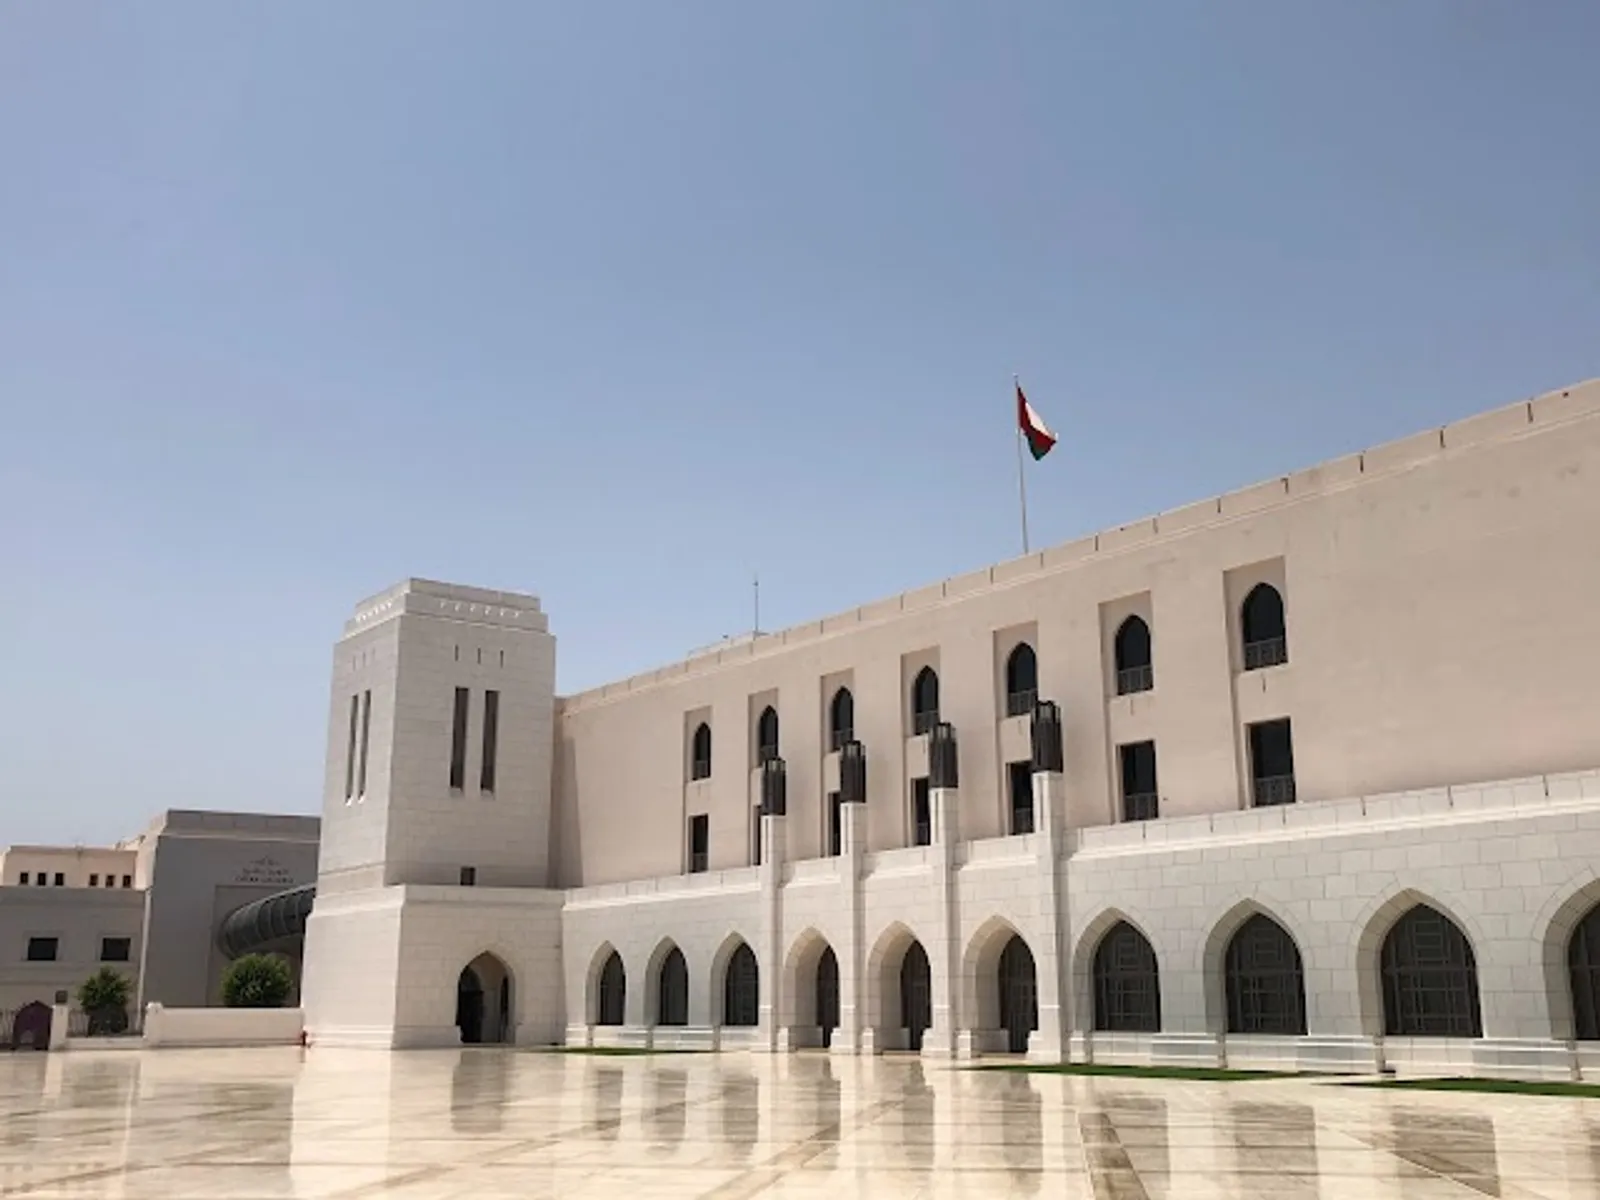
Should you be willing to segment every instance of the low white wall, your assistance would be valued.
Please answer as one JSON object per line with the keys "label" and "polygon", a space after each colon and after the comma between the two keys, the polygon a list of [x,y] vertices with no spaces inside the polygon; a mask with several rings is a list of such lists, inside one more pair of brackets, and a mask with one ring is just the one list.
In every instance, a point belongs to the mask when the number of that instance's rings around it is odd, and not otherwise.
{"label": "low white wall", "polygon": [[303,1014],[300,1008],[168,1008],[153,1002],[146,1009],[142,1041],[148,1046],[207,1047],[300,1044],[303,1026]]}

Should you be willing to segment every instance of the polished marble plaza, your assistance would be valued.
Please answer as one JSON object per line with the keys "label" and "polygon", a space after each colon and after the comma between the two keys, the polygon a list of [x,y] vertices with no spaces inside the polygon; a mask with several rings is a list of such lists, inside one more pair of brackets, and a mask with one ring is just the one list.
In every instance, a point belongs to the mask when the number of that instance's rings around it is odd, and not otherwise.
{"label": "polished marble plaza", "polygon": [[0,1195],[53,1200],[237,1200],[287,1197],[512,1200],[546,1197],[924,1197],[1279,1198],[1600,1197],[1600,1100],[1376,1091],[1300,1079],[1218,1083],[1029,1075],[928,1067],[913,1059],[683,1055],[645,1059],[483,1050],[397,1054],[313,1050],[117,1051],[0,1055]]}

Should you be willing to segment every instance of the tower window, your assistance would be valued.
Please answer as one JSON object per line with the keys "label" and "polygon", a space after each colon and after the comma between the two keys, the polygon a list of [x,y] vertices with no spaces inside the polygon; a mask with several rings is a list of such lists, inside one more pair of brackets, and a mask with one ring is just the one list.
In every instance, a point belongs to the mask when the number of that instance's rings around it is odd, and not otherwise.
{"label": "tower window", "polygon": [[853,695],[849,687],[840,687],[834,694],[830,707],[830,749],[837,751],[854,738],[854,714]]}
{"label": "tower window", "polygon": [[1241,627],[1244,670],[1249,671],[1279,665],[1287,661],[1285,612],[1281,594],[1270,584],[1262,583],[1255,586],[1246,597],[1241,610]]}
{"label": "tower window", "polygon": [[1151,741],[1122,745],[1119,750],[1123,799],[1123,820],[1128,821],[1153,820],[1159,816],[1159,805],[1155,743]]}
{"label": "tower window", "polygon": [[1249,742],[1252,776],[1252,802],[1259,807],[1295,803],[1296,797],[1291,722],[1286,718],[1249,725]]}
{"label": "tower window", "polygon": [[705,814],[697,814],[690,817],[690,842],[689,869],[691,873],[701,873],[708,870],[709,854],[709,816]]}
{"label": "tower window", "polygon": [[923,776],[912,779],[912,796],[913,844],[917,846],[927,846],[931,844],[931,801],[929,777]]}
{"label": "tower window", "polygon": [[1116,677],[1116,692],[1119,696],[1153,690],[1153,662],[1150,628],[1141,617],[1134,615],[1124,620],[1114,638],[1114,654]]}
{"label": "tower window", "polygon": [[693,734],[691,748],[691,780],[700,780],[709,778],[711,774],[712,756],[712,735],[708,724],[702,722],[696,728]]}
{"label": "tower window", "polygon": [[1021,642],[1012,651],[1007,660],[1005,671],[1006,693],[1006,713],[1008,717],[1024,715],[1032,711],[1037,699],[1037,656],[1032,646],[1026,642]]}
{"label": "tower window", "polygon": [[368,757],[371,717],[372,695],[371,690],[364,690],[361,699],[361,716],[359,736],[359,746],[356,785],[356,795],[363,798],[366,792]]}
{"label": "tower window", "polygon": [[451,753],[449,775],[449,787],[453,790],[460,790],[464,788],[468,722],[470,697],[468,688],[457,687],[454,692]]}
{"label": "tower window", "polygon": [[937,673],[930,667],[924,667],[917,673],[912,688],[912,726],[914,735],[928,734],[939,721],[939,681]]}
{"label": "tower window", "polygon": [[355,780],[359,725],[359,714],[360,704],[359,695],[352,695],[350,699],[345,800],[351,800],[355,793]]}
{"label": "tower window", "polygon": [[1031,761],[1017,761],[1007,764],[1009,798],[1010,802],[1010,834],[1015,835],[1034,833],[1035,819],[1033,789],[1033,770]]}
{"label": "tower window", "polygon": [[495,792],[498,720],[500,694],[498,690],[486,690],[484,698],[484,719],[482,743],[482,760],[480,770],[480,792],[491,793]]}
{"label": "tower window", "polygon": [[757,764],[764,764],[779,757],[779,719],[774,707],[768,706],[761,713],[757,723]]}

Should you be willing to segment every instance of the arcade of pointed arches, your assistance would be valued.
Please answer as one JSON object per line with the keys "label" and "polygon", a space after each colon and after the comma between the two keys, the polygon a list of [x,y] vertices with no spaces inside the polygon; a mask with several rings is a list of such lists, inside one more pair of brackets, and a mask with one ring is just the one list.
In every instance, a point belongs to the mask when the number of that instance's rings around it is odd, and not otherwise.
{"label": "arcade of pointed arches", "polygon": [[[1470,937],[1442,905],[1415,892],[1401,892],[1370,916],[1357,948],[1358,975],[1370,984],[1369,1031],[1394,1036],[1475,1038],[1483,1035],[1477,961]],[[1213,1032],[1301,1036],[1308,1032],[1305,970],[1298,940],[1279,916],[1255,902],[1241,902],[1214,923],[1203,952],[1207,1023]],[[1161,965],[1152,942],[1134,920],[1110,909],[1086,927],[1073,958],[1072,980],[1085,1027],[1097,1032],[1156,1033],[1162,1031]],[[1033,953],[1024,934],[997,916],[979,927],[968,942],[962,969],[962,1023],[995,1050],[1023,1053],[1038,1022],[1038,981]],[[862,1026],[875,1032],[879,1050],[920,1050],[933,1019],[931,964],[922,939],[905,923],[893,922],[870,944]],[[1599,880],[1573,895],[1549,921],[1545,951],[1556,1037],[1600,1042],[1600,884]],[[798,1046],[828,1047],[840,1021],[840,967],[835,948],[813,927],[793,939],[782,966],[784,986],[778,1019]],[[731,933],[713,957],[707,985],[713,1026],[750,1028],[759,1022],[763,970],[748,941]],[[485,952],[461,971],[457,1019],[464,1041],[510,1041],[511,979],[501,959]],[[692,978],[683,951],[668,937],[651,953],[643,974],[647,1025],[687,1025]],[[608,942],[596,949],[585,994],[590,1024],[622,1025],[626,1018],[627,971],[621,953]]]}

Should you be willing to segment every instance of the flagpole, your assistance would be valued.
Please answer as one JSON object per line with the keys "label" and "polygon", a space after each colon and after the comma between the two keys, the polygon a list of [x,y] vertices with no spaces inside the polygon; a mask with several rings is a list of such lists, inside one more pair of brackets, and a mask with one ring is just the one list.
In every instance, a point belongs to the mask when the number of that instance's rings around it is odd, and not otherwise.
{"label": "flagpole", "polygon": [[[1020,417],[1017,421],[1016,439],[1020,520],[1023,552],[1024,557],[1030,553],[1026,488],[1025,479],[1024,432],[1023,434]],[[1013,375],[1014,389],[1013,404],[1020,393],[1020,381],[1018,375]]]}

